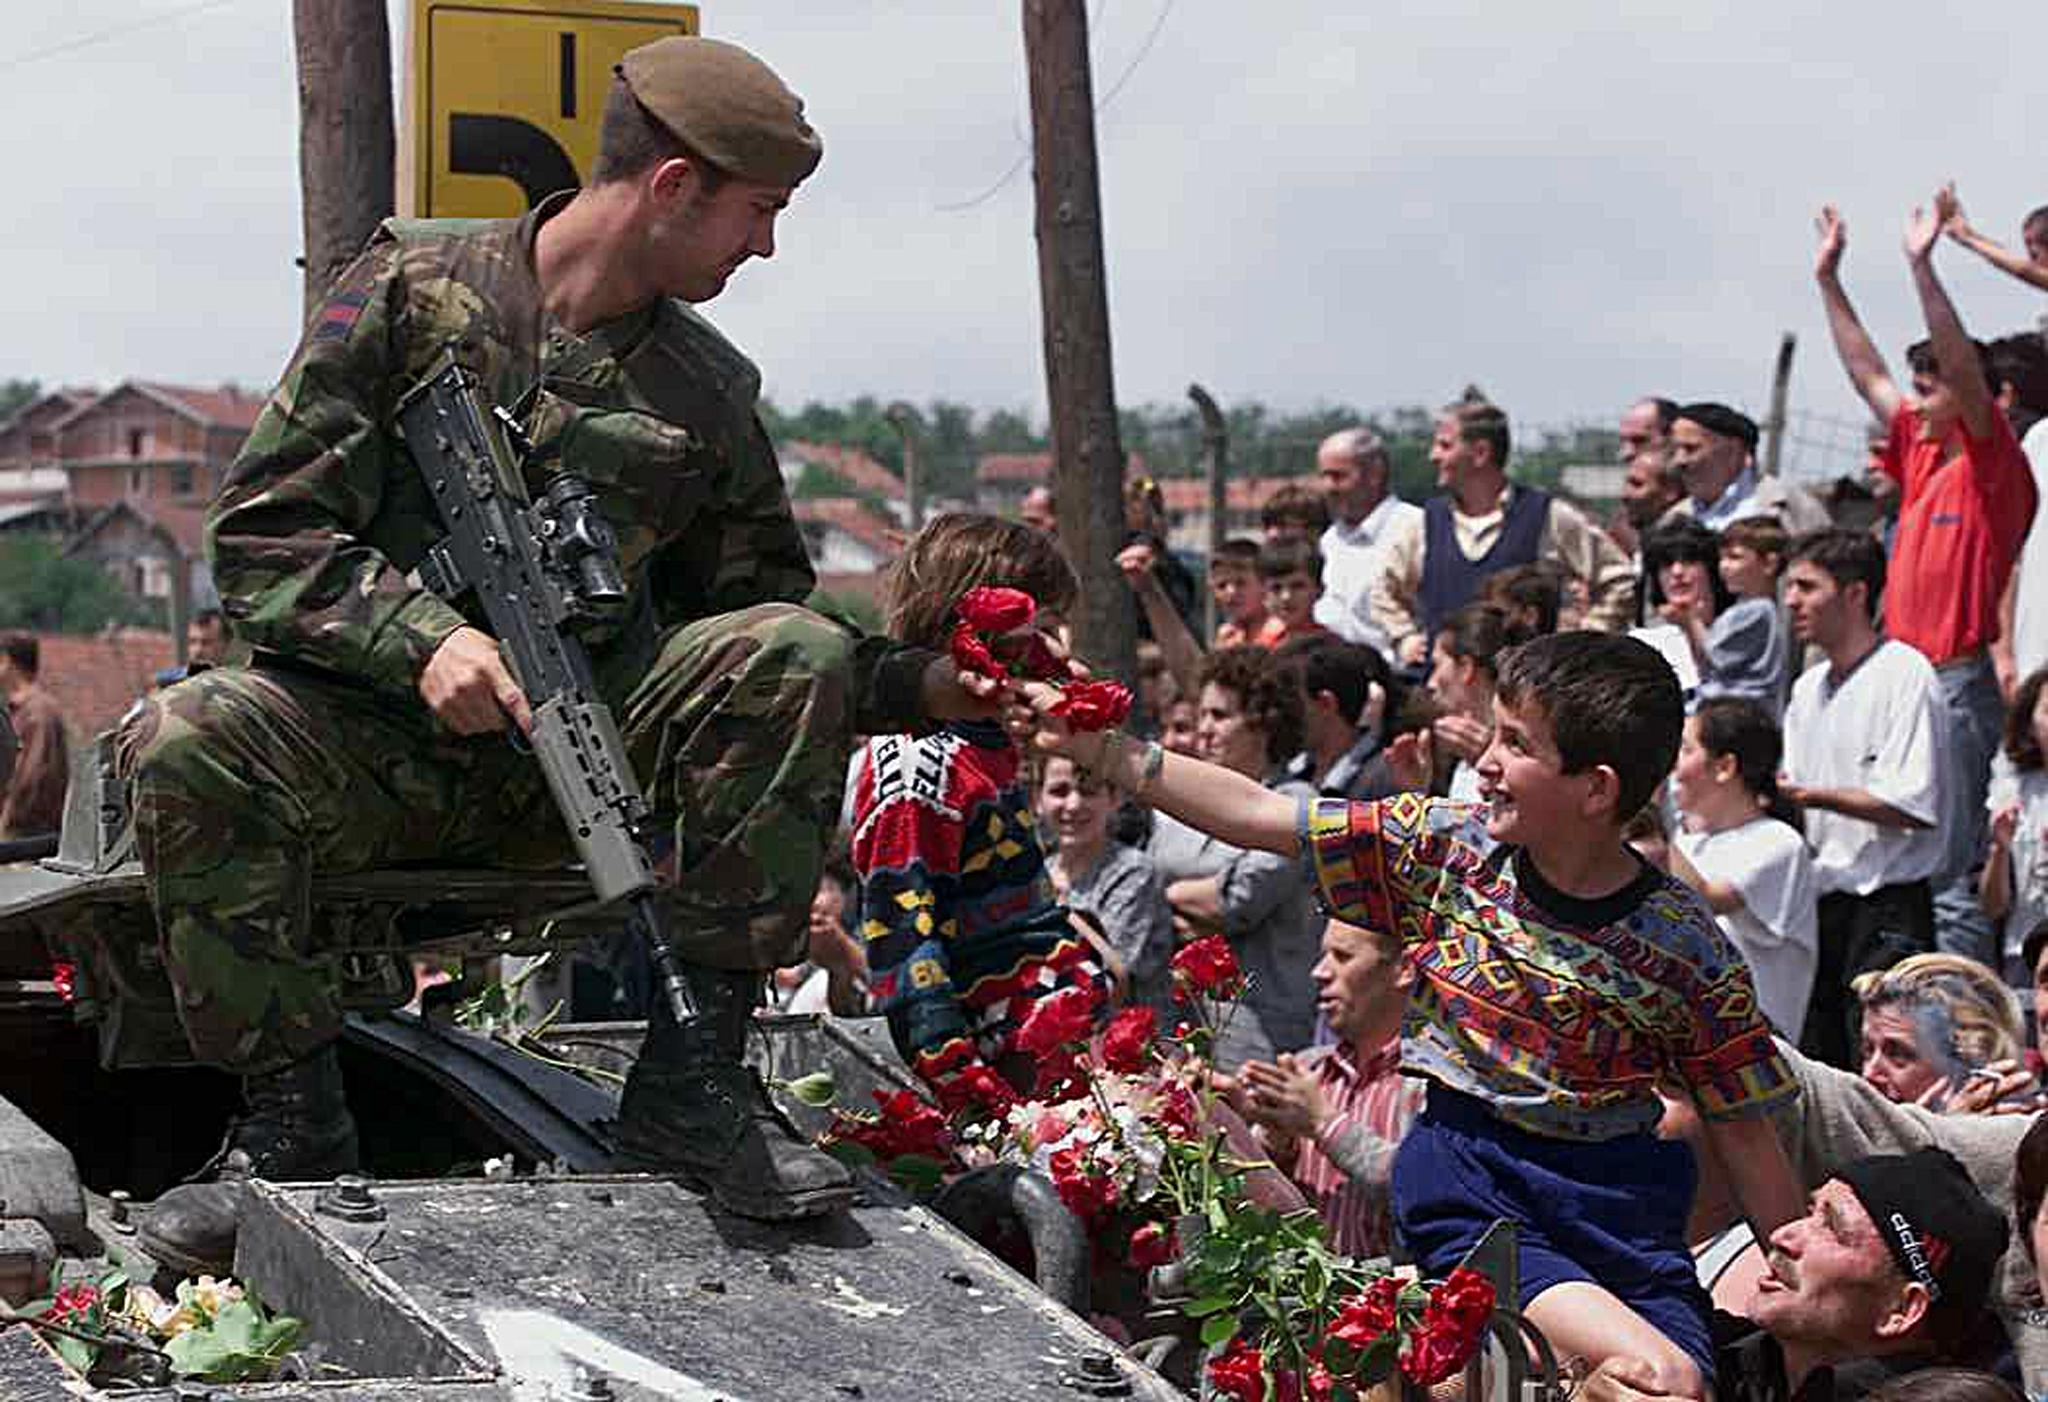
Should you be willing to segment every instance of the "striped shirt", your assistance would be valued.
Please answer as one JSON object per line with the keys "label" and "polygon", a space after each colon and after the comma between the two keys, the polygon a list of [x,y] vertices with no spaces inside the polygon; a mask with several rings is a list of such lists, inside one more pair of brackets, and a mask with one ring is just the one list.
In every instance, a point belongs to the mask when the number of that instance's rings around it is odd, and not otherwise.
{"label": "striped shirt", "polygon": [[1316,1204],[1336,1251],[1359,1259],[1390,1254],[1394,1244],[1389,1184],[1395,1152],[1426,1095],[1426,1081],[1400,1075],[1401,1043],[1397,1035],[1360,1065],[1348,1043],[1300,1053],[1299,1061],[1314,1074],[1330,1113],[1316,1138],[1301,1142],[1290,1176]]}

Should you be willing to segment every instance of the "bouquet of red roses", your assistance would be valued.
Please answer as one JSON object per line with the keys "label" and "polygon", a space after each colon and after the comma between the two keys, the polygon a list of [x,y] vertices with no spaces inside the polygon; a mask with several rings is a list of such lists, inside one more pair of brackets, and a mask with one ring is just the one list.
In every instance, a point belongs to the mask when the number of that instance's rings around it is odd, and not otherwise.
{"label": "bouquet of red roses", "polygon": [[1036,600],[1022,590],[982,585],[965,593],[955,606],[956,623],[950,639],[950,654],[957,667],[1003,682],[1014,678],[1044,682],[1062,691],[1061,699],[1050,712],[1076,731],[1099,731],[1121,723],[1130,711],[1133,697],[1127,688],[1115,681],[1090,679],[1071,660],[1061,657],[1039,633],[1028,634],[1022,641],[1022,653],[1007,664],[996,655],[1006,636],[1031,625],[1037,614]]}

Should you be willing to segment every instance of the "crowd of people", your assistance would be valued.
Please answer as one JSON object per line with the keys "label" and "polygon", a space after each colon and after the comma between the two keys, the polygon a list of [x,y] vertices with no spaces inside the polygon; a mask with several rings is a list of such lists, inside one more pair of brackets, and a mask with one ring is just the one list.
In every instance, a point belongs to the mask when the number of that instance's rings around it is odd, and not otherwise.
{"label": "crowd of people", "polygon": [[[1473,388],[1439,412],[1430,453],[1442,491],[1418,507],[1391,494],[1386,445],[1361,426],[1320,445],[1314,479],[1265,503],[1261,539],[1231,539],[1207,565],[1214,629],[1205,638],[1188,562],[1169,549],[1157,486],[1130,482],[1122,566],[1145,632],[1137,710],[1122,731],[1085,735],[1040,713],[872,738],[853,761],[847,819],[850,880],[827,877],[807,968],[784,977],[819,1007],[885,1013],[907,1058],[936,1087],[1006,1068],[1007,1035],[1033,997],[1079,985],[1170,1013],[1165,969],[1178,946],[1220,932],[1250,977],[1212,1052],[1231,1103],[1322,1213],[1339,1248],[1447,1270],[1497,1216],[1521,1227],[1524,1308],[1603,1396],[1996,1389],[1985,1369],[2048,1389],[2033,1252],[2048,1135],[2027,1132],[2045,1096],[2036,1038],[2048,1031],[2048,529],[2034,525],[2048,475],[2048,357],[2038,332],[1974,342],[1933,270],[1942,235],[2048,284],[2048,212],[2029,218],[2029,258],[2005,253],[1969,227],[1951,187],[1908,221],[1905,259],[1928,327],[1895,379],[1843,291],[1844,223],[1821,214],[1816,279],[1845,373],[1877,418],[1867,491],[1889,507],[1876,522],[1838,522],[1817,494],[1758,471],[1758,425],[1732,406],[1648,395],[1620,415],[1626,497],[1611,523],[1511,475],[1509,415]],[[955,601],[980,584],[1023,589],[1055,630],[1076,590],[1042,497],[1017,521],[953,515],[926,527],[892,568],[886,608],[898,640],[944,647]]]}

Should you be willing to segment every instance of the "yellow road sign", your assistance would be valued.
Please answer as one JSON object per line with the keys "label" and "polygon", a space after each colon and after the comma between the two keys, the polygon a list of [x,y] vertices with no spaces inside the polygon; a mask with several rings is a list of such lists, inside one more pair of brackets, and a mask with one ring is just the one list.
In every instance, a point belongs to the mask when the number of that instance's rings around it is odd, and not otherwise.
{"label": "yellow road sign", "polygon": [[582,183],[595,155],[602,107],[617,62],[629,49],[669,34],[699,32],[697,5],[610,0],[411,0],[404,121],[409,137],[401,144],[400,209],[420,217],[494,217],[519,214],[550,192]]}

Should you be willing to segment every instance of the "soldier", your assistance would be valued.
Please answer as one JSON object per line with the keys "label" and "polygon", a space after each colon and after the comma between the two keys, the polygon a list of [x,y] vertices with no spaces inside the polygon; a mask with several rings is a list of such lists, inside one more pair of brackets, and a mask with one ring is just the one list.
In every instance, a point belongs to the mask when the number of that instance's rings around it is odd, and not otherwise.
{"label": "soldier", "polygon": [[[932,653],[862,636],[798,606],[815,581],[755,407],[756,368],[686,304],[714,298],[744,261],[773,254],[775,218],[822,156],[799,100],[752,54],[712,39],[673,37],[627,53],[609,92],[591,184],[510,221],[388,221],[328,294],[208,514],[209,545],[224,610],[253,661],[201,672],[153,696],[119,741],[165,960],[196,1058],[241,1074],[249,1113],[232,1127],[221,1160],[272,1179],[323,1176],[353,1167],[357,1152],[334,1049],[341,1015],[330,965],[308,944],[310,875],[427,858],[519,866],[559,864],[572,852],[535,763],[506,744],[504,730],[531,717],[493,639],[407,577],[436,532],[436,514],[394,425],[396,402],[449,347],[529,429],[528,488],[562,464],[589,479],[616,531],[632,594],[627,623],[590,640],[600,682],[672,850],[660,857],[673,939],[703,1017],[678,1027],[659,1003],[621,1104],[616,1136],[627,1159],[698,1182],[727,1210],[764,1220],[810,1216],[845,1204],[852,1188],[843,1167],[795,1138],[740,1057],[764,972],[800,957],[826,839],[840,809],[850,736],[992,713],[988,686]],[[143,1226],[150,1249],[185,1270],[225,1266],[243,1189],[233,1174],[166,1193]]]}

